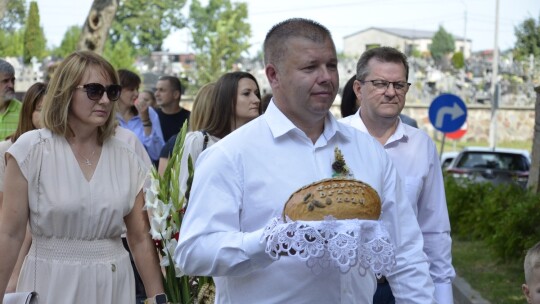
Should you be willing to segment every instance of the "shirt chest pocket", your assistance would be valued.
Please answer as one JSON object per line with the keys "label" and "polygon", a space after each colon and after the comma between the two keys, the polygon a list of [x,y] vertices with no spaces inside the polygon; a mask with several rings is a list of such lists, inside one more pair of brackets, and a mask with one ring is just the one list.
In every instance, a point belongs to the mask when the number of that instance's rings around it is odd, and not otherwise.
{"label": "shirt chest pocket", "polygon": [[408,199],[412,206],[415,213],[416,216],[418,212],[418,205],[417,207],[418,198],[419,198],[423,183],[421,178],[412,176],[408,176],[404,178],[405,189],[407,196]]}

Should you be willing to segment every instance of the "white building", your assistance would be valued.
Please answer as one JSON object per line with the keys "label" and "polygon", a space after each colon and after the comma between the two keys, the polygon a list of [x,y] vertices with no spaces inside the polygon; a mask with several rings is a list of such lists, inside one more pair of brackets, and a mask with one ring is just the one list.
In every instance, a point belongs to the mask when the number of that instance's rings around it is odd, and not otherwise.
{"label": "white building", "polygon": [[[429,52],[429,45],[431,44],[432,38],[436,32],[432,31],[404,29],[372,27],[344,37],[343,50],[345,55],[357,58],[367,49],[382,46],[395,47],[409,56],[414,48],[422,53]],[[471,40],[460,37],[452,34],[455,41],[455,52],[461,51],[465,58],[469,58],[471,51]]]}

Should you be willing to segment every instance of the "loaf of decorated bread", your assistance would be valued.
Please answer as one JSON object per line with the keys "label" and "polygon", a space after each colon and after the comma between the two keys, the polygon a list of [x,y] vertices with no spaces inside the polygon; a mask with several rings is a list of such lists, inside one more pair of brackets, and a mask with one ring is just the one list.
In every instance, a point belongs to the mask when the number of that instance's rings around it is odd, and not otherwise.
{"label": "loaf of decorated bread", "polygon": [[316,221],[323,220],[325,216],[332,216],[338,220],[349,219],[378,220],[381,213],[381,203],[380,198],[375,189],[362,181],[340,177],[324,179],[301,188],[292,194],[285,205],[283,212],[283,217],[288,216],[291,220],[312,221]]}

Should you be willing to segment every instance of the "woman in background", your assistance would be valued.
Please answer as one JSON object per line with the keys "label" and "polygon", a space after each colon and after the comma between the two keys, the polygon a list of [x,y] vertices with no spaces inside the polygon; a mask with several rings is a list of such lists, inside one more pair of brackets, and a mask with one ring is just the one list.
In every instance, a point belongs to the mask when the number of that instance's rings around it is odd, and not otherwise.
{"label": "woman in background", "polygon": [[180,190],[188,196],[188,174],[187,165],[188,157],[190,154],[194,165],[200,153],[224,137],[260,115],[262,112],[261,97],[258,83],[252,74],[245,72],[231,72],[223,75],[216,81],[213,96],[207,109],[209,109],[209,115],[204,117],[205,118],[200,125],[193,125],[194,129],[186,135],[181,163],[181,168],[179,176]]}
{"label": "woman in background", "polygon": [[[0,154],[2,159],[0,161],[0,211],[1,211],[4,189],[5,161],[4,154],[22,134],[28,131],[40,128],[41,127],[40,116],[43,98],[46,88],[46,83],[38,82],[29,87],[23,98],[21,110],[19,116],[18,126],[15,132],[9,136],[8,136],[6,140],[0,143]],[[15,292],[19,273],[23,262],[31,243],[31,237],[30,232],[28,230],[20,250],[18,258],[6,289],[7,292]]]}

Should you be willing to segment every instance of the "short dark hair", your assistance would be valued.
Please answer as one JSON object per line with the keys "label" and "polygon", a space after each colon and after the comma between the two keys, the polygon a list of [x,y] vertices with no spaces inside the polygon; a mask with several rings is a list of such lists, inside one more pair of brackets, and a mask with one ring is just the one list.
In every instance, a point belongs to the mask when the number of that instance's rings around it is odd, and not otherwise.
{"label": "short dark hair", "polygon": [[321,43],[329,39],[333,42],[331,38],[331,33],[327,28],[315,21],[301,18],[292,18],[281,22],[273,26],[269,31],[266,36],[263,47],[264,51],[264,58],[265,64],[271,63],[278,64],[281,60],[283,56],[287,51],[287,45],[285,41],[294,37],[299,37],[308,39],[315,42]]}
{"label": "short dark hair", "polygon": [[118,73],[120,84],[122,88],[131,89],[135,89],[139,87],[141,83],[141,78],[135,73],[131,71],[124,69],[120,69],[119,68]]}
{"label": "short dark hair", "polygon": [[356,94],[355,94],[353,86],[356,79],[356,75],[353,75],[347,82],[343,88],[340,108],[341,113],[342,117],[346,117],[355,114],[358,109],[357,100]]}
{"label": "short dark hair", "polygon": [[403,63],[405,70],[405,77],[408,81],[409,66],[407,58],[403,53],[396,49],[391,47],[377,47],[366,51],[362,54],[357,64],[356,75],[356,80],[363,81],[367,76],[370,73],[368,65],[369,61],[373,58],[381,62]]}
{"label": "short dark hair", "polygon": [[184,94],[183,93],[183,88],[180,80],[179,79],[179,78],[173,76],[165,75],[166,76],[162,76],[157,80],[162,81],[168,81],[173,89],[180,92],[180,95]]}

